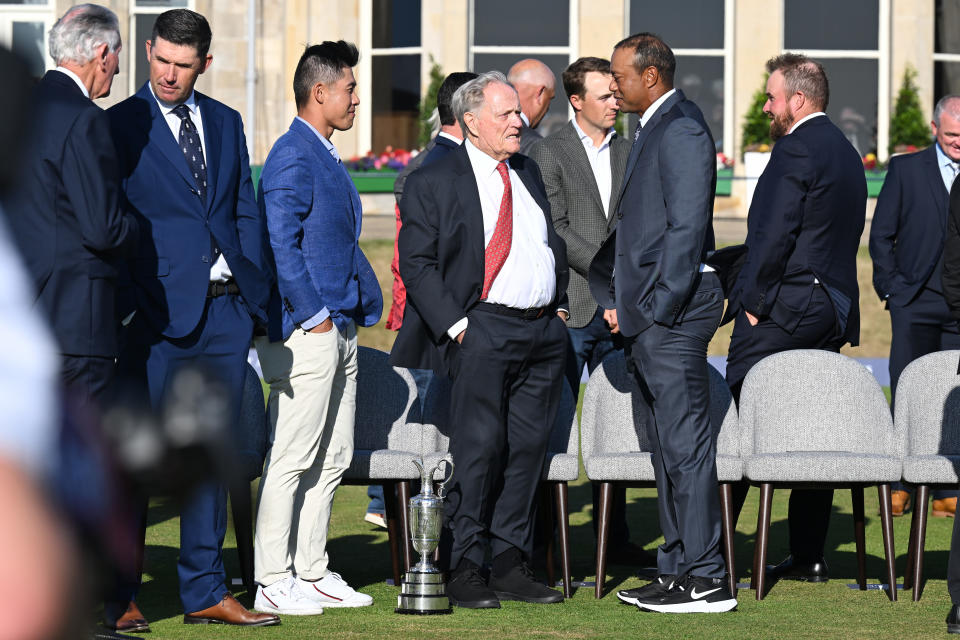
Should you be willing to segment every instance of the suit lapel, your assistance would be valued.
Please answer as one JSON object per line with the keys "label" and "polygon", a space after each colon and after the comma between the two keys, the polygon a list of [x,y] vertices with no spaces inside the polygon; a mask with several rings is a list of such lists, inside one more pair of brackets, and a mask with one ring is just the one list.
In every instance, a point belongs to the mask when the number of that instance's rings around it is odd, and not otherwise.
{"label": "suit lapel", "polygon": [[580,184],[588,185],[587,189],[602,212],[603,207],[598,187],[584,146],[572,123],[568,122],[561,130],[562,134],[558,139],[562,151],[569,161],[569,165],[576,172],[580,174]]}
{"label": "suit lapel", "polygon": [[185,158],[164,117],[155,98],[146,84],[138,91],[138,96],[149,104],[151,119],[147,124],[149,136],[149,144],[154,145],[180,175],[192,191],[196,191],[196,184],[190,171]]}
{"label": "suit lapel", "polygon": [[613,217],[625,176],[625,172],[626,164],[629,153],[630,146],[625,139],[616,136],[611,141],[610,155],[611,167],[611,188],[610,199],[607,218],[609,222]]}
{"label": "suit lapel", "polygon": [[485,247],[483,215],[478,186],[465,146],[463,145],[450,155],[454,160],[454,170],[456,174],[454,181],[454,188],[457,194],[457,199],[463,211],[463,219],[468,229],[467,237],[471,239],[467,249],[471,254],[471,258],[478,267],[475,273],[479,273],[482,281]]}
{"label": "suit lapel", "polygon": [[207,186],[206,205],[208,215],[216,194],[220,176],[220,166],[222,154],[222,145],[226,142],[223,134],[222,117],[218,111],[214,109],[209,99],[201,94],[195,93],[196,98],[203,122],[204,136],[204,148],[206,153],[207,169]]}
{"label": "suit lapel", "polygon": [[334,176],[334,179],[340,182],[344,189],[348,192],[351,205],[352,220],[355,225],[355,230],[358,237],[361,223],[360,217],[361,207],[358,193],[352,179],[343,164],[338,162],[324,145],[313,129],[296,118],[290,127],[307,141],[321,165]]}
{"label": "suit lapel", "polygon": [[926,167],[924,171],[930,188],[935,201],[937,205],[938,220],[941,226],[941,230],[945,230],[945,225],[949,203],[949,194],[946,189],[943,180],[934,143],[926,152],[925,163]]}

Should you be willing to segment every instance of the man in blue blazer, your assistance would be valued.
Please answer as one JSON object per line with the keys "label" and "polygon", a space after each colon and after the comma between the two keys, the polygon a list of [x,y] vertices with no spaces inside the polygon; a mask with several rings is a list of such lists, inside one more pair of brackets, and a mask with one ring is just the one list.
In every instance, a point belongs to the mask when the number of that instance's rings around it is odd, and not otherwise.
{"label": "man in blue blazer", "polygon": [[644,610],[672,613],[731,611],[738,603],[727,585],[725,565],[719,549],[721,522],[715,458],[715,442],[710,422],[707,347],[722,316],[723,293],[718,275],[703,262],[714,247],[712,220],[716,176],[715,143],[699,108],[672,85],[677,61],[671,49],[656,35],[641,32],[616,44],[611,60],[614,92],[623,111],[641,114],[628,160],[619,199],[615,205],[616,227],[591,262],[591,292],[605,311],[608,324],[623,334],[625,350],[653,419],[647,421],[649,438],[652,443],[660,526],[666,540],[658,552],[657,577],[645,587],[620,592],[617,597]]}
{"label": "man in blue blazer", "polygon": [[372,604],[372,597],[355,591],[329,566],[326,544],[334,492],[352,459],[357,380],[357,326],[371,326],[381,318],[382,298],[377,278],[358,244],[361,230],[361,203],[356,189],[330,139],[334,132],[351,129],[359,102],[353,70],[360,56],[355,46],[340,40],[307,47],[299,62],[292,81],[299,115],[270,151],[261,177],[260,202],[265,215],[277,282],[271,299],[269,335],[255,340],[265,379],[271,386],[270,449],[261,482],[255,545],[255,571],[258,584],[255,606],[258,610],[295,615],[316,615],[325,607],[358,607]]}
{"label": "man in blue blazer", "polygon": [[[209,66],[211,32],[205,17],[183,8],[159,14],[146,49],[151,78],[137,93],[109,110],[126,204],[145,230],[135,259],[131,260],[131,307],[135,312],[127,328],[127,341],[119,362],[121,372],[145,382],[153,407],[158,408],[175,373],[184,366],[202,364],[221,375],[235,410],[239,408],[247,354],[256,319],[264,321],[268,290],[263,264],[263,225],[254,194],[241,118],[237,112],[193,89],[197,79]],[[228,593],[221,552],[226,526],[226,492],[219,482],[210,481],[195,488],[181,510],[180,593],[187,623],[219,623],[258,626],[278,624],[277,616],[251,614]]]}
{"label": "man in blue blazer", "polygon": [[[117,163],[106,114],[91,100],[108,95],[117,69],[121,42],[116,14],[98,5],[82,5],[67,12],[54,26],[50,35],[50,52],[58,67],[45,75],[33,93],[33,132],[16,194],[7,207],[10,228],[32,277],[36,301],[60,346],[62,379],[78,402],[101,401],[114,375],[119,322],[115,309],[116,285],[123,267],[122,258],[137,245],[138,222],[121,208]],[[81,48],[67,44],[83,41]]]}
{"label": "man in blue blazer", "polygon": [[[844,343],[857,344],[859,336],[859,294],[855,261],[864,224],[867,190],[860,155],[825,114],[829,96],[828,81],[821,65],[801,55],[789,53],[768,60],[767,101],[763,109],[771,119],[771,138],[776,142],[768,165],[759,180],[749,212],[746,259],[729,296],[728,314],[736,317],[728,355],[726,378],[738,403],[743,380],[752,366],[765,356],[791,349],[822,349],[837,352]],[[823,554],[833,495],[832,489],[793,490],[790,497],[789,518],[791,556],[772,570],[777,578],[823,582],[829,577]],[[746,486],[736,492],[737,503],[742,504]]]}

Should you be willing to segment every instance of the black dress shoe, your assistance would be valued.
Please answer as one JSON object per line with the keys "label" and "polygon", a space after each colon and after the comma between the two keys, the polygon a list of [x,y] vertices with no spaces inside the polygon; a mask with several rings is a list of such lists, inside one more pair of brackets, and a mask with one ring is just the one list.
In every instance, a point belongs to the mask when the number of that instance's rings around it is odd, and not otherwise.
{"label": "black dress shoe", "polygon": [[954,603],[946,619],[947,627],[947,632],[950,634],[960,634],[960,606]]}
{"label": "black dress shoe", "polygon": [[500,603],[496,595],[488,586],[479,572],[479,567],[471,561],[463,559],[447,584],[447,595],[452,605],[464,608],[500,608]]}
{"label": "black dress shoe", "polygon": [[827,564],[824,559],[810,563],[795,562],[792,554],[776,566],[768,565],[765,572],[770,576],[779,580],[792,580],[817,583],[823,583],[828,581],[829,577]]}
{"label": "black dress shoe", "polygon": [[563,602],[564,598],[562,593],[535,580],[533,572],[525,561],[521,561],[503,574],[492,573],[489,582],[489,586],[500,600],[515,600],[533,603],[549,604]]}

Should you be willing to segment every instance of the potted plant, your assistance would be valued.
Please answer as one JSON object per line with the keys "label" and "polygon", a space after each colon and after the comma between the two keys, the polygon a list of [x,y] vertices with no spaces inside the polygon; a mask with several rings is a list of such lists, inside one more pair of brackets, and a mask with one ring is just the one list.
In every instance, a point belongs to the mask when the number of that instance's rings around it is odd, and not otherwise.
{"label": "potted plant", "polygon": [[904,72],[902,83],[897,95],[893,113],[891,117],[889,131],[889,154],[905,153],[927,147],[931,141],[931,130],[922,110],[916,86],[914,82],[917,74],[915,70],[908,65]]}

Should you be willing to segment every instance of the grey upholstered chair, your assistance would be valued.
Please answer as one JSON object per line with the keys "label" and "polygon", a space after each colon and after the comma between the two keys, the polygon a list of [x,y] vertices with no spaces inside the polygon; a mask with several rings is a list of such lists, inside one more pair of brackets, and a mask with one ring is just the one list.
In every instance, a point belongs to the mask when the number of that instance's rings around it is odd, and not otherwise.
{"label": "grey upholstered chair", "polygon": [[[628,374],[622,352],[609,355],[591,375],[586,387],[581,415],[582,454],[587,477],[600,484],[595,598],[603,597],[612,491],[614,484],[632,487],[655,487],[655,476],[646,424],[653,418],[650,409],[642,397],[633,377]],[[717,469],[720,492],[725,559],[732,591],[735,592],[736,580],[733,553],[733,523],[730,482],[742,480],[742,469],[738,454],[737,413],[729,391],[721,375],[710,365],[711,423],[717,438]]]}
{"label": "grey upholstered chair", "polygon": [[903,480],[916,486],[904,588],[912,588],[913,601],[919,600],[922,592],[922,574],[928,503],[931,487],[956,488],[960,482],[960,377],[957,373],[960,351],[943,351],[921,357],[909,364],[902,373],[897,390],[894,421],[897,428],[905,432],[906,448],[903,463]]}
{"label": "grey upholstered chair", "polygon": [[758,600],[764,598],[766,558],[773,490],[774,486],[850,487],[852,493],[860,589],[866,589],[864,527],[863,486],[878,485],[890,599],[896,599],[892,518],[890,500],[890,483],[901,479],[903,435],[894,428],[887,402],[878,383],[866,368],[846,356],[819,350],[795,350],[772,355],[760,361],[748,373],[742,388],[739,408],[744,476],[761,489],[752,583]]}

